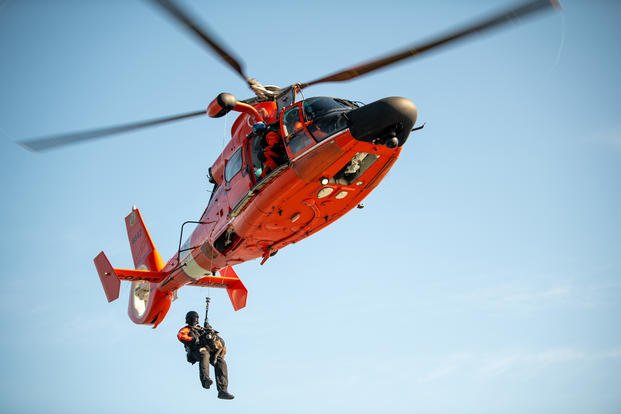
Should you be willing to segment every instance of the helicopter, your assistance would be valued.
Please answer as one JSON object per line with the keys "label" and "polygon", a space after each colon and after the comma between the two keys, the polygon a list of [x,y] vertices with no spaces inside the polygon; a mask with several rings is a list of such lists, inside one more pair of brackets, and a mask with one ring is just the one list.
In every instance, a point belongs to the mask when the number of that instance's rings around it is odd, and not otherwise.
{"label": "helicopter", "polygon": [[[234,111],[239,114],[231,127],[231,138],[209,169],[209,181],[214,186],[208,204],[198,220],[182,223],[178,251],[165,263],[152,241],[139,209],[135,207],[124,217],[134,265],[133,269],[113,267],[102,250],[93,260],[108,303],[119,298],[121,281],[131,281],[128,314],[133,323],[156,327],[163,321],[179,289],[185,286],[225,288],[235,311],[246,307],[248,291],[232,266],[260,257],[262,265],[284,247],[298,242],[328,226],[353,209],[362,207],[362,202],[380,183],[395,164],[410,134],[422,128],[416,127],[417,109],[411,100],[401,97],[386,97],[365,105],[348,99],[321,96],[298,99],[303,89],[321,83],[348,81],[432,50],[499,27],[523,17],[560,7],[556,0],[535,0],[501,11],[431,40],[367,62],[307,82],[281,87],[263,84],[247,75],[242,64],[190,13],[172,0],[151,0],[155,5],[193,35],[243,79],[255,96],[240,101],[228,93],[219,93],[206,109],[105,128],[20,141],[21,146],[33,151],[44,151],[90,140],[205,115],[216,119]],[[183,234],[187,223],[196,226],[184,241]]]}

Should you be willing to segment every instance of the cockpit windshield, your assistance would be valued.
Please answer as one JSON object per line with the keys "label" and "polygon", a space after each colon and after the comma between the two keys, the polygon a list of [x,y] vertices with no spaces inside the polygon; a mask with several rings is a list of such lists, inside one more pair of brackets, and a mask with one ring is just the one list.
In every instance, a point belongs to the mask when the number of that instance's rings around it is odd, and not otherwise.
{"label": "cockpit windshield", "polygon": [[358,107],[355,103],[342,99],[326,97],[313,97],[315,98],[310,98],[304,101],[304,112],[306,121],[310,121],[326,115],[333,112],[349,111]]}
{"label": "cockpit windshield", "polygon": [[326,97],[315,97],[307,99],[303,103],[304,117],[306,122],[309,122],[308,130],[318,142],[339,131],[347,128],[347,121],[343,114],[358,107],[356,103],[342,99]]}

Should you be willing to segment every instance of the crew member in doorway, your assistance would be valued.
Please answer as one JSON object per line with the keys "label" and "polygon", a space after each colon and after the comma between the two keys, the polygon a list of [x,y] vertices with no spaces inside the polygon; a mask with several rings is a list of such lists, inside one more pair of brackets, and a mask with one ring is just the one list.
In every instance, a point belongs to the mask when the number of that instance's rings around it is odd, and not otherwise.
{"label": "crew member in doorway", "polygon": [[267,125],[260,121],[253,126],[253,131],[257,134],[263,136],[264,142],[263,156],[264,160],[264,167],[261,176],[262,179],[284,162],[284,148],[281,135],[278,132],[278,124]]}
{"label": "crew member in doorway", "polygon": [[178,333],[177,338],[184,344],[187,355],[187,361],[193,364],[199,361],[199,375],[201,383],[204,388],[209,389],[213,382],[210,378],[210,364],[214,366],[215,376],[218,393],[218,398],[231,400],[235,397],[227,391],[228,383],[228,374],[227,365],[225,360],[226,348],[223,340],[213,328],[207,322],[204,327],[199,324],[199,315],[196,311],[191,311],[186,314],[186,326],[180,329]]}

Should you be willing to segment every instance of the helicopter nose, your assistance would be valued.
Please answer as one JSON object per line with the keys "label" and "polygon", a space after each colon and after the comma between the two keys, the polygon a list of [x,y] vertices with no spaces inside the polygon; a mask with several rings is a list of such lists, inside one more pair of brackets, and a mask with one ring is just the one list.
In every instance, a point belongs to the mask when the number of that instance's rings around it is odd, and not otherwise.
{"label": "helicopter nose", "polygon": [[351,111],[347,115],[351,134],[357,140],[382,144],[392,148],[403,145],[406,141],[417,119],[417,109],[413,102],[408,99],[401,97],[387,97],[371,103]]}

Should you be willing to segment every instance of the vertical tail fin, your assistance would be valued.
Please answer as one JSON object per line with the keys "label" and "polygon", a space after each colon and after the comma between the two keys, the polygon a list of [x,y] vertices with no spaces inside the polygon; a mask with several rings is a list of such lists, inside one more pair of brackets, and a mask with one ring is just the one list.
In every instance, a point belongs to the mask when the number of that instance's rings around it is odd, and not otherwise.
{"label": "vertical tail fin", "polygon": [[128,237],[135,267],[137,269],[145,269],[155,271],[160,271],[165,265],[159,253],[155,247],[141,216],[139,209],[133,207],[131,212],[125,219]]}
{"label": "vertical tail fin", "polygon": [[107,298],[109,302],[113,301],[118,298],[120,289],[120,280],[127,280],[131,281],[128,313],[132,321],[138,324],[150,324],[155,328],[164,318],[169,309],[172,299],[172,294],[159,290],[157,285],[163,281],[169,274],[161,271],[165,265],[160,255],[156,249],[143,221],[138,209],[134,207],[131,212],[125,219],[128,237],[133,258],[135,269],[129,269],[113,268],[105,254],[101,252],[94,260],[95,265]]}

